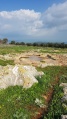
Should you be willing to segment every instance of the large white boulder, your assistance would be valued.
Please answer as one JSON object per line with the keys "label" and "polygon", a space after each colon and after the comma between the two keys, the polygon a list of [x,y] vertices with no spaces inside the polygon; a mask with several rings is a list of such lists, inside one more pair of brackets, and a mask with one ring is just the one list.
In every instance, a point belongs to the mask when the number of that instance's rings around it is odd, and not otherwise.
{"label": "large white boulder", "polygon": [[34,83],[38,83],[38,80],[34,77],[43,75],[43,72],[38,72],[35,67],[31,66],[16,65],[14,66],[8,65],[6,66],[0,66],[0,89],[4,88],[4,89],[8,87],[8,86],[12,86],[19,85],[24,87],[22,88],[27,88],[31,87]]}

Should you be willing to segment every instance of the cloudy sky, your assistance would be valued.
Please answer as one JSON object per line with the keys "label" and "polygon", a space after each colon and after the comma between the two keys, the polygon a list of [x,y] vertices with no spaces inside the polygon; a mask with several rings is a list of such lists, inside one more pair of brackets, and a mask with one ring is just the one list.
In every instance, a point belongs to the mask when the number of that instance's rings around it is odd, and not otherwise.
{"label": "cloudy sky", "polygon": [[8,38],[9,42],[11,40],[19,41],[30,42],[36,42],[40,41],[45,42],[67,42],[67,0],[1,0],[0,3],[0,38]]}

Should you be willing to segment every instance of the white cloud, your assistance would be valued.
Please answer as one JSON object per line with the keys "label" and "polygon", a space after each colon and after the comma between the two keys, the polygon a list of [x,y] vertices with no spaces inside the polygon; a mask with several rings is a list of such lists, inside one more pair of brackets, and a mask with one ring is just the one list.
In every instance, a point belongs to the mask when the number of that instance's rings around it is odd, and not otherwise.
{"label": "white cloud", "polygon": [[9,32],[7,33],[12,32],[10,33],[15,32],[19,34],[23,34],[30,35],[31,33],[31,36],[34,32],[38,31],[36,30],[42,26],[42,21],[40,20],[41,14],[41,13],[36,12],[33,10],[24,10],[20,9],[22,10],[7,12],[8,11],[4,11],[0,12],[0,33],[4,33],[6,30],[6,33]]}
{"label": "white cloud", "polygon": [[14,37],[14,38],[18,40],[18,38],[23,39],[21,40],[26,39],[34,39],[36,42],[36,38],[38,42],[39,39],[43,40],[42,39],[44,40],[45,39],[49,41],[54,41],[59,39],[59,40],[63,41],[62,36],[64,36],[64,39],[67,39],[67,32],[66,34],[67,28],[67,0],[66,2],[58,4],[54,4],[45,11],[44,13],[36,12],[33,10],[24,10],[22,9],[14,11],[9,12],[7,11],[1,11],[0,14],[0,36],[4,37],[6,36],[10,38],[10,39]]}
{"label": "white cloud", "polygon": [[43,21],[45,26],[49,28],[56,27],[67,24],[67,2],[63,2],[65,3],[57,4],[59,5],[53,4],[50,8],[49,7],[43,15],[42,14],[43,18]]}
{"label": "white cloud", "polygon": [[[57,40],[61,40],[62,41],[67,39],[67,33],[66,35],[65,32],[67,31],[67,2],[63,2],[65,3],[55,4],[54,4],[50,7],[42,14],[42,19],[43,25],[44,29],[43,27],[44,30],[47,29],[47,33],[45,33],[49,35],[45,37],[50,40],[50,39],[54,40],[52,39]],[[61,39],[63,38],[62,36],[63,36],[65,37],[64,38],[65,39]],[[64,33],[65,35],[65,36],[64,35]]]}

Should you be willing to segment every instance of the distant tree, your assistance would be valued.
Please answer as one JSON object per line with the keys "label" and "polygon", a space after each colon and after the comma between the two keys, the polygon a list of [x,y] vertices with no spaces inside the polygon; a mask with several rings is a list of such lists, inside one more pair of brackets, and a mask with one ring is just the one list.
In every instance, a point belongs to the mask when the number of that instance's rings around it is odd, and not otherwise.
{"label": "distant tree", "polygon": [[15,41],[14,40],[9,43],[11,44],[15,44]]}
{"label": "distant tree", "polygon": [[32,43],[26,43],[27,46],[32,46]]}
{"label": "distant tree", "polygon": [[67,48],[67,44],[65,44],[65,48]]}
{"label": "distant tree", "polygon": [[18,42],[14,43],[17,45],[20,45],[20,43]]}
{"label": "distant tree", "polygon": [[53,43],[49,42],[47,44],[48,47],[52,47],[53,45]]}
{"label": "distant tree", "polygon": [[44,43],[40,43],[39,47],[40,46],[43,47],[44,45]]}
{"label": "distant tree", "polygon": [[4,38],[2,41],[3,44],[7,44],[8,40],[7,38]]}
{"label": "distant tree", "polygon": [[60,44],[61,49],[62,48],[65,48],[65,46],[64,42]]}
{"label": "distant tree", "polygon": [[20,45],[25,45],[25,43],[24,42],[20,42]]}
{"label": "distant tree", "polygon": [[35,42],[34,41],[33,46],[39,46],[39,44]]}
{"label": "distant tree", "polygon": [[2,40],[0,38],[0,44],[2,44]]}

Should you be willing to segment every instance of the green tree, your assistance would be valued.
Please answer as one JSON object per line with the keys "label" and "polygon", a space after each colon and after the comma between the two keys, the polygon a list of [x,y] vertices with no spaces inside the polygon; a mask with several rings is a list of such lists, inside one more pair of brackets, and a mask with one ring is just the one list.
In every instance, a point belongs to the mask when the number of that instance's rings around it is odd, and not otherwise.
{"label": "green tree", "polygon": [[7,44],[8,40],[7,38],[4,38],[2,41],[3,44]]}
{"label": "green tree", "polygon": [[9,43],[11,44],[15,44],[15,41],[14,40]]}
{"label": "green tree", "polygon": [[25,43],[24,42],[20,42],[20,45],[25,45]]}
{"label": "green tree", "polygon": [[2,40],[0,38],[0,44],[2,44]]}

